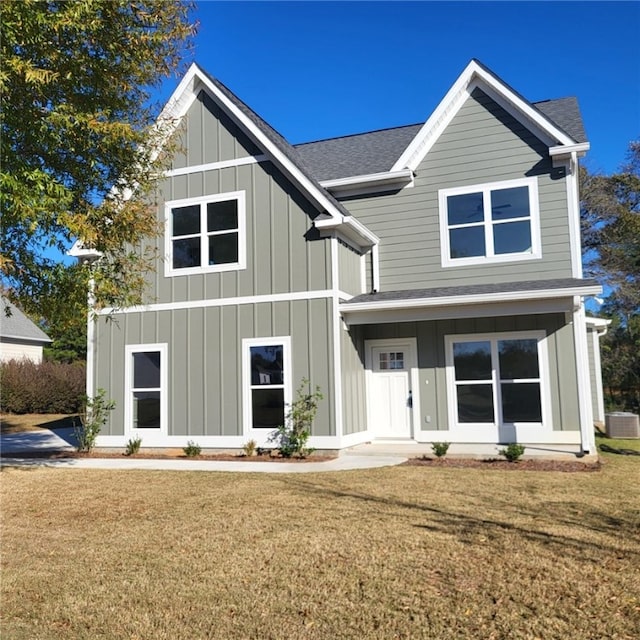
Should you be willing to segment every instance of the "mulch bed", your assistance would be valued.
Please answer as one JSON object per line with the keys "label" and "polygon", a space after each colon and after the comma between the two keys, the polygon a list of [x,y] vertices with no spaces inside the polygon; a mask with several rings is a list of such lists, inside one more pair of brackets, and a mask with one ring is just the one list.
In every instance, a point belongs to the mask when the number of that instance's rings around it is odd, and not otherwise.
{"label": "mulch bed", "polygon": [[23,452],[0,452],[1,458],[48,459],[67,459],[71,458],[98,459],[163,459],[222,461],[245,462],[293,462],[297,463],[322,462],[335,459],[335,456],[312,455],[305,458],[285,458],[281,456],[267,454],[256,456],[247,456],[240,454],[225,453],[211,454],[201,454],[197,456],[187,456],[180,451],[162,453],[152,452],[132,454],[128,456],[123,453],[113,452],[94,451],[90,453],[82,453],[75,451],[37,451],[31,450]]}
{"label": "mulch bed", "polygon": [[409,459],[402,466],[418,466],[448,468],[472,468],[494,470],[525,471],[585,472],[601,471],[602,466],[601,462],[590,463],[577,461],[545,460],[538,460],[528,459],[511,462],[500,459],[482,459],[421,457]]}

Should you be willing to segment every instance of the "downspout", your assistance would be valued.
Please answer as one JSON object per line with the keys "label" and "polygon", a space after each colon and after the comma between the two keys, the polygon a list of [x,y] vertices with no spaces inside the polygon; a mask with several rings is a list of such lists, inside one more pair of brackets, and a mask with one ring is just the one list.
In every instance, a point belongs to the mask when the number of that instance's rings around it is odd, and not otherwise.
{"label": "downspout", "polygon": [[[88,398],[93,398],[95,394],[94,386],[95,364],[96,330],[95,297],[95,281],[93,275],[89,278],[89,284],[87,298],[87,341],[86,364],[86,394]],[[91,410],[87,407],[87,411]]]}
{"label": "downspout", "polygon": [[380,286],[379,282],[380,278],[379,271],[379,243],[374,243],[371,248],[372,254],[372,292],[378,292]]}

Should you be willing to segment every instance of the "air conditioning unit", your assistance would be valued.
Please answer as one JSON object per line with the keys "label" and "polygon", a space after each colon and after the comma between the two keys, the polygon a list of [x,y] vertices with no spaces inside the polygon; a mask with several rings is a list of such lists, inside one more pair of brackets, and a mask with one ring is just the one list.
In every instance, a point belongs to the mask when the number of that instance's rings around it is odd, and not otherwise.
{"label": "air conditioning unit", "polygon": [[640,438],[640,421],[639,416],[628,412],[615,412],[605,415],[605,427],[606,433],[609,437],[627,439],[636,438]]}

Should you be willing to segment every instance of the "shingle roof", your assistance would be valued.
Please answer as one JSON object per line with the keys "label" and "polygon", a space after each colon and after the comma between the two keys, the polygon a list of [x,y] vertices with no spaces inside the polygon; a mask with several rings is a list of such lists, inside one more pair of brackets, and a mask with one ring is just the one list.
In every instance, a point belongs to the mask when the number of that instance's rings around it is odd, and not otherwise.
{"label": "shingle roof", "polygon": [[50,338],[18,308],[13,304],[9,302],[5,297],[0,298],[0,337],[5,338],[9,338],[30,340],[42,342],[51,342]]}
{"label": "shingle roof", "polygon": [[329,192],[324,190],[318,183],[318,179],[311,167],[308,167],[306,161],[291,144],[279,133],[265,121],[221,82],[200,68],[201,72],[230,100],[253,122],[261,132],[267,136],[271,143],[275,146],[309,179],[342,214],[346,216],[351,215],[338,200],[335,199]]}
{"label": "shingle roof", "polygon": [[[423,125],[422,123],[309,142],[295,145],[296,151],[314,177],[320,181],[388,171],[402,154]],[[574,97],[532,103],[534,107],[569,135],[577,142],[585,142],[586,138],[577,101]]]}
{"label": "shingle roof", "polygon": [[362,303],[441,298],[474,295],[484,295],[496,293],[511,293],[529,291],[538,291],[566,289],[600,286],[596,280],[565,278],[552,280],[514,282],[510,283],[470,285],[394,291],[389,291],[358,295],[348,301],[341,304],[346,305]]}

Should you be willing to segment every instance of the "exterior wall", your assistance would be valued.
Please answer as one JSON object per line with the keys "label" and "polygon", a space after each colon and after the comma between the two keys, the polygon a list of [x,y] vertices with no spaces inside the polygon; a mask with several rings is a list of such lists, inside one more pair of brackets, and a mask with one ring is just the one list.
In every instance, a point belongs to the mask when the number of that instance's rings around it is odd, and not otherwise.
{"label": "exterior wall", "polygon": [[579,417],[575,360],[572,326],[565,323],[564,314],[541,315],[414,322],[362,326],[364,340],[416,337],[418,346],[419,394],[421,417],[420,431],[447,431],[449,427],[448,415],[445,346],[445,336],[455,334],[476,334],[542,330],[546,331],[549,363],[551,415],[553,431],[579,431]]}
{"label": "exterior wall", "polygon": [[[414,187],[381,196],[349,199],[343,203],[359,220],[380,237],[380,287],[382,291],[501,282],[572,277],[570,251],[565,170],[552,168],[547,147],[477,88],[437,141],[417,170]],[[438,190],[533,176],[538,177],[542,254],[541,259],[493,264],[442,268],[441,263]]]}
{"label": "exterior wall", "polygon": [[38,345],[26,343],[6,338],[3,338],[0,342],[0,362],[7,362],[11,360],[15,360],[19,361],[25,359],[35,363],[42,363],[43,351],[43,346],[40,344]]}
{"label": "exterior wall", "polygon": [[339,290],[354,296],[364,292],[362,285],[362,257],[358,252],[348,245],[340,240],[338,240],[338,258],[339,280]]}
{"label": "exterior wall", "polygon": [[343,433],[346,435],[367,430],[366,395],[364,342],[364,332],[362,327],[354,326],[347,330],[341,327],[341,359],[343,406]]}
{"label": "exterior wall", "polygon": [[242,340],[248,337],[291,336],[293,395],[302,378],[308,378],[312,385],[319,385],[324,395],[314,426],[313,436],[335,435],[333,384],[332,333],[330,328],[332,299],[318,299],[287,302],[237,305],[167,311],[117,314],[113,321],[99,320],[96,386],[107,390],[107,396],[117,402],[102,433],[107,436],[124,436],[125,372],[125,345],[168,343],[168,436],[243,436]]}
{"label": "exterior wall", "polygon": [[[147,298],[150,303],[168,303],[330,289],[331,285],[330,239],[320,239],[311,222],[318,213],[270,162],[262,162],[193,172],[166,178],[157,196],[159,221],[163,224],[165,216],[164,202],[244,190],[246,198],[246,268],[220,272],[165,277],[163,263],[159,263],[157,271],[149,276]],[[195,101],[186,117],[185,143],[187,151],[176,156],[175,164],[193,166],[245,157],[258,152],[210,102],[202,98]],[[165,256],[164,233],[154,246],[160,256]]]}

